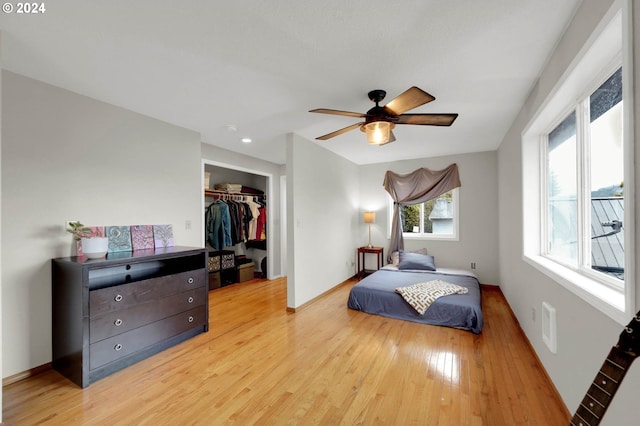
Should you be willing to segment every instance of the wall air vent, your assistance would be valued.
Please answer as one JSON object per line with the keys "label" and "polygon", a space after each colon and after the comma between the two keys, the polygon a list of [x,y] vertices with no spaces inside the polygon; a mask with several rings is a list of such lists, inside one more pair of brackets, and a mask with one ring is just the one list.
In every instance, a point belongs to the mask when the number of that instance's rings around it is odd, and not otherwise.
{"label": "wall air vent", "polygon": [[552,353],[557,353],[557,344],[556,321],[556,309],[546,302],[542,302],[542,337],[543,341]]}

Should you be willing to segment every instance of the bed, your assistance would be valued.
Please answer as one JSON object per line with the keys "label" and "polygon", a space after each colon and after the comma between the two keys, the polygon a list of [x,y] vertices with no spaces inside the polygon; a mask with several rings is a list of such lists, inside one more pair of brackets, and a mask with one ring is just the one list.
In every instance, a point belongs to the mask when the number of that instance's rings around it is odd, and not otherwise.
{"label": "bed", "polygon": [[[442,268],[436,268],[432,271],[405,269],[400,269],[396,266],[390,264],[359,281],[350,291],[348,302],[349,308],[371,314],[375,314],[392,318],[434,325],[446,326],[470,331],[476,334],[481,333],[483,322],[480,288],[477,278],[471,273],[466,271]],[[455,294],[439,297],[430,306],[422,316],[394,289],[434,280],[440,280],[467,288],[466,294]]]}

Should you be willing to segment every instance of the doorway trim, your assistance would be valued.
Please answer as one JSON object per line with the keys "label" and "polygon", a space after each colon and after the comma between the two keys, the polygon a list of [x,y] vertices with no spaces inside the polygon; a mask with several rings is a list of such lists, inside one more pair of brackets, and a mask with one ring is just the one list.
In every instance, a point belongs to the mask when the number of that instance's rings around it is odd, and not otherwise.
{"label": "doorway trim", "polygon": [[[204,188],[204,180],[205,166],[208,165],[217,167],[221,167],[238,171],[250,173],[257,175],[267,177],[267,196],[269,200],[273,198],[273,185],[272,187],[273,174],[257,170],[247,168],[231,164],[203,159],[201,169],[201,188]],[[273,238],[267,238],[267,279],[274,279],[275,277],[273,271]],[[273,225],[273,214],[272,210],[273,206],[273,200],[268,201],[266,209],[267,213],[267,229],[275,229]],[[203,194],[201,201],[201,223],[204,224],[205,218],[205,198]],[[201,245],[206,248],[206,244],[204,232],[202,232],[201,239]]]}

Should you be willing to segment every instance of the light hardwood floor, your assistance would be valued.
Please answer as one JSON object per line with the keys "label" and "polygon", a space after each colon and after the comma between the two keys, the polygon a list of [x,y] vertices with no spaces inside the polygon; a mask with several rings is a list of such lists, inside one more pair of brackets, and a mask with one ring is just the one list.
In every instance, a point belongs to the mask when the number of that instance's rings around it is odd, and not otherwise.
{"label": "light hardwood floor", "polygon": [[81,389],[52,370],[4,387],[3,419],[6,425],[54,424],[59,425],[89,424],[94,425],[225,424],[372,425],[567,425],[570,416],[529,347],[499,290],[483,290],[484,331],[481,335],[459,330],[395,320],[354,311],[346,307],[348,292],[354,281],[346,283],[295,313],[286,312],[286,280],[255,280],[222,288],[210,293],[210,331]]}

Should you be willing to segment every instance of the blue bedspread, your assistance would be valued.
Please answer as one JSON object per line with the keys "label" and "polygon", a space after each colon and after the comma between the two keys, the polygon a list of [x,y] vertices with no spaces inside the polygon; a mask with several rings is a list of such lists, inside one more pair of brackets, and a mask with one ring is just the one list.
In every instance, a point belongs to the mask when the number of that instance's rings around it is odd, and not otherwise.
{"label": "blue bedspread", "polygon": [[[405,271],[382,269],[364,278],[351,289],[348,301],[348,307],[352,309],[393,318],[434,325],[447,326],[471,331],[477,335],[482,331],[483,321],[480,288],[476,278],[468,275],[445,272]],[[394,290],[396,288],[436,279],[442,280],[468,288],[468,293],[444,296],[439,298],[421,315]]]}

